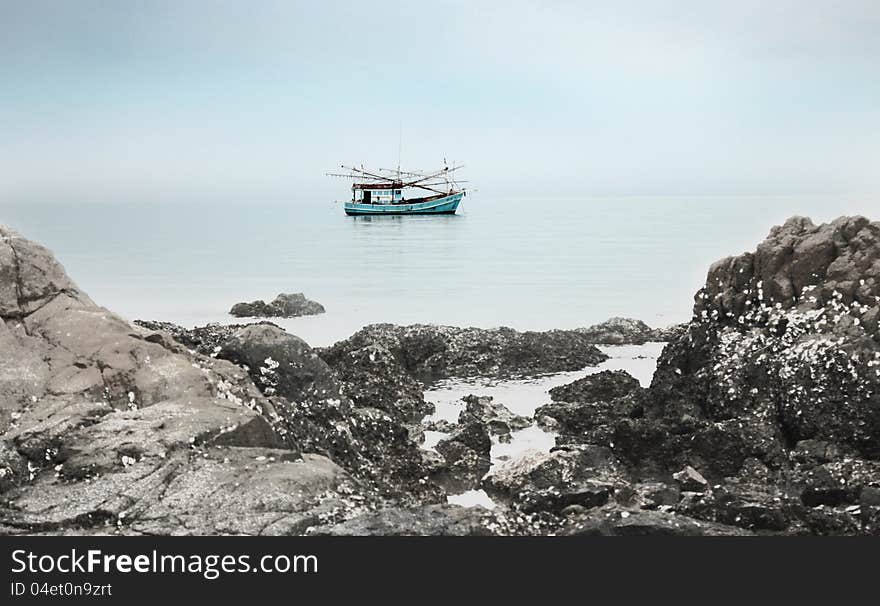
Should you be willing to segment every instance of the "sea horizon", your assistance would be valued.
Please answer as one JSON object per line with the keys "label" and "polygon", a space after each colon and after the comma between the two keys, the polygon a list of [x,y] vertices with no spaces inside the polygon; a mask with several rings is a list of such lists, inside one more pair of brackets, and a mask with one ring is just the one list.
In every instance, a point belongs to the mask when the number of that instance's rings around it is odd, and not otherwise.
{"label": "sea horizon", "polygon": [[790,216],[803,214],[819,224],[843,213],[880,217],[880,197],[861,195],[581,196],[489,197],[478,191],[466,197],[458,215],[443,217],[346,217],[340,204],[312,198],[231,203],[192,199],[187,203],[87,203],[58,221],[63,203],[0,204],[0,222],[50,247],[91,297],[125,318],[168,321],[187,326],[246,321],[227,314],[235,302],[271,299],[281,292],[300,292],[324,305],[327,313],[316,316],[273,320],[316,347],[329,345],[372,323],[422,323],[485,327],[507,326],[520,330],[570,329],[591,325],[615,316],[632,317],[659,328],[690,320],[694,294],[704,282],[706,269],[718,259],[750,249]]}

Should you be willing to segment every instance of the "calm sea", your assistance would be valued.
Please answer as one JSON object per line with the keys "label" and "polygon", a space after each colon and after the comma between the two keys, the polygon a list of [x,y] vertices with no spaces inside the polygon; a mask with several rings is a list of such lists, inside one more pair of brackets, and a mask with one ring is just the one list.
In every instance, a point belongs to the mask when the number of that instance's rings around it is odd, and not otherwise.
{"label": "calm sea", "polygon": [[129,319],[161,319],[189,325],[232,320],[226,313],[232,303],[259,298],[270,299],[280,292],[302,292],[326,306],[326,315],[283,321],[287,329],[315,345],[329,344],[372,322],[423,322],[490,327],[504,325],[520,329],[571,328],[595,323],[614,315],[634,316],[658,327],[689,319],[693,294],[703,282],[709,265],[721,257],[753,249],[773,225],[796,213],[819,221],[854,212],[880,218],[880,197],[801,197],[497,198],[477,193],[466,198],[457,216],[356,218],[345,216],[340,205],[318,200],[298,200],[282,203],[124,203],[0,205],[0,221],[51,248],[77,282],[96,301]]}

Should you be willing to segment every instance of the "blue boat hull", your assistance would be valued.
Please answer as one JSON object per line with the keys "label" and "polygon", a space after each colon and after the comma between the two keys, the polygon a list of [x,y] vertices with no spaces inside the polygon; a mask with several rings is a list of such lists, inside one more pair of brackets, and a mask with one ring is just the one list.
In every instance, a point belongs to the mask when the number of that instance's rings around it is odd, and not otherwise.
{"label": "blue boat hull", "polygon": [[350,216],[373,215],[419,215],[442,214],[454,214],[457,209],[464,194],[462,191],[445,197],[423,202],[408,204],[389,204],[385,205],[375,204],[363,204],[351,202],[345,202],[345,213]]}

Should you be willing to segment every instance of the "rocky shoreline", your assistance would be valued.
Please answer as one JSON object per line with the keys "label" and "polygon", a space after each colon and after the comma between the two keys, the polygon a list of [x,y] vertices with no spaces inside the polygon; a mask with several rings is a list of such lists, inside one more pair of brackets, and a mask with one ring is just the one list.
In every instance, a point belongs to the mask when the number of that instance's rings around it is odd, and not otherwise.
{"label": "rocky shoreline", "polygon": [[[797,217],[774,229],[755,251],[716,262],[695,298],[694,317],[687,325],[660,330],[623,317],[583,329],[540,332],[423,325],[370,325],[330,347],[316,349],[270,322],[186,328],[167,323],[137,321],[132,325],[88,299],[45,248],[0,227],[0,534],[603,534],[739,535],[744,534],[880,534],[880,225],[855,216],[819,226]],[[518,415],[479,392],[467,397],[457,422],[431,423],[424,389],[441,379],[483,377],[500,380],[591,368],[608,358],[597,346],[647,343],[668,340],[649,388],[623,371],[601,371],[552,389],[531,418]],[[489,465],[491,445],[535,424],[555,431],[556,447],[547,452],[529,452],[498,465]],[[500,505],[492,510],[447,504],[448,494],[480,487]],[[426,429],[446,434],[432,450],[421,447]]]}

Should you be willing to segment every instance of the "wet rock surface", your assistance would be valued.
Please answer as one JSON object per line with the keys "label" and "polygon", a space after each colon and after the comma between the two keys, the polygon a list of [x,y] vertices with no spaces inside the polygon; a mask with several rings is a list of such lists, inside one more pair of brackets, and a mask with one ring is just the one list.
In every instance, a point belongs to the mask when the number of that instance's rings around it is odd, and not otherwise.
{"label": "wet rock surface", "polygon": [[244,302],[235,304],[230,310],[230,315],[237,317],[265,317],[288,318],[325,313],[324,307],[319,303],[308,299],[301,293],[281,293],[272,301],[267,303],[262,300],[258,300],[248,303]]}

